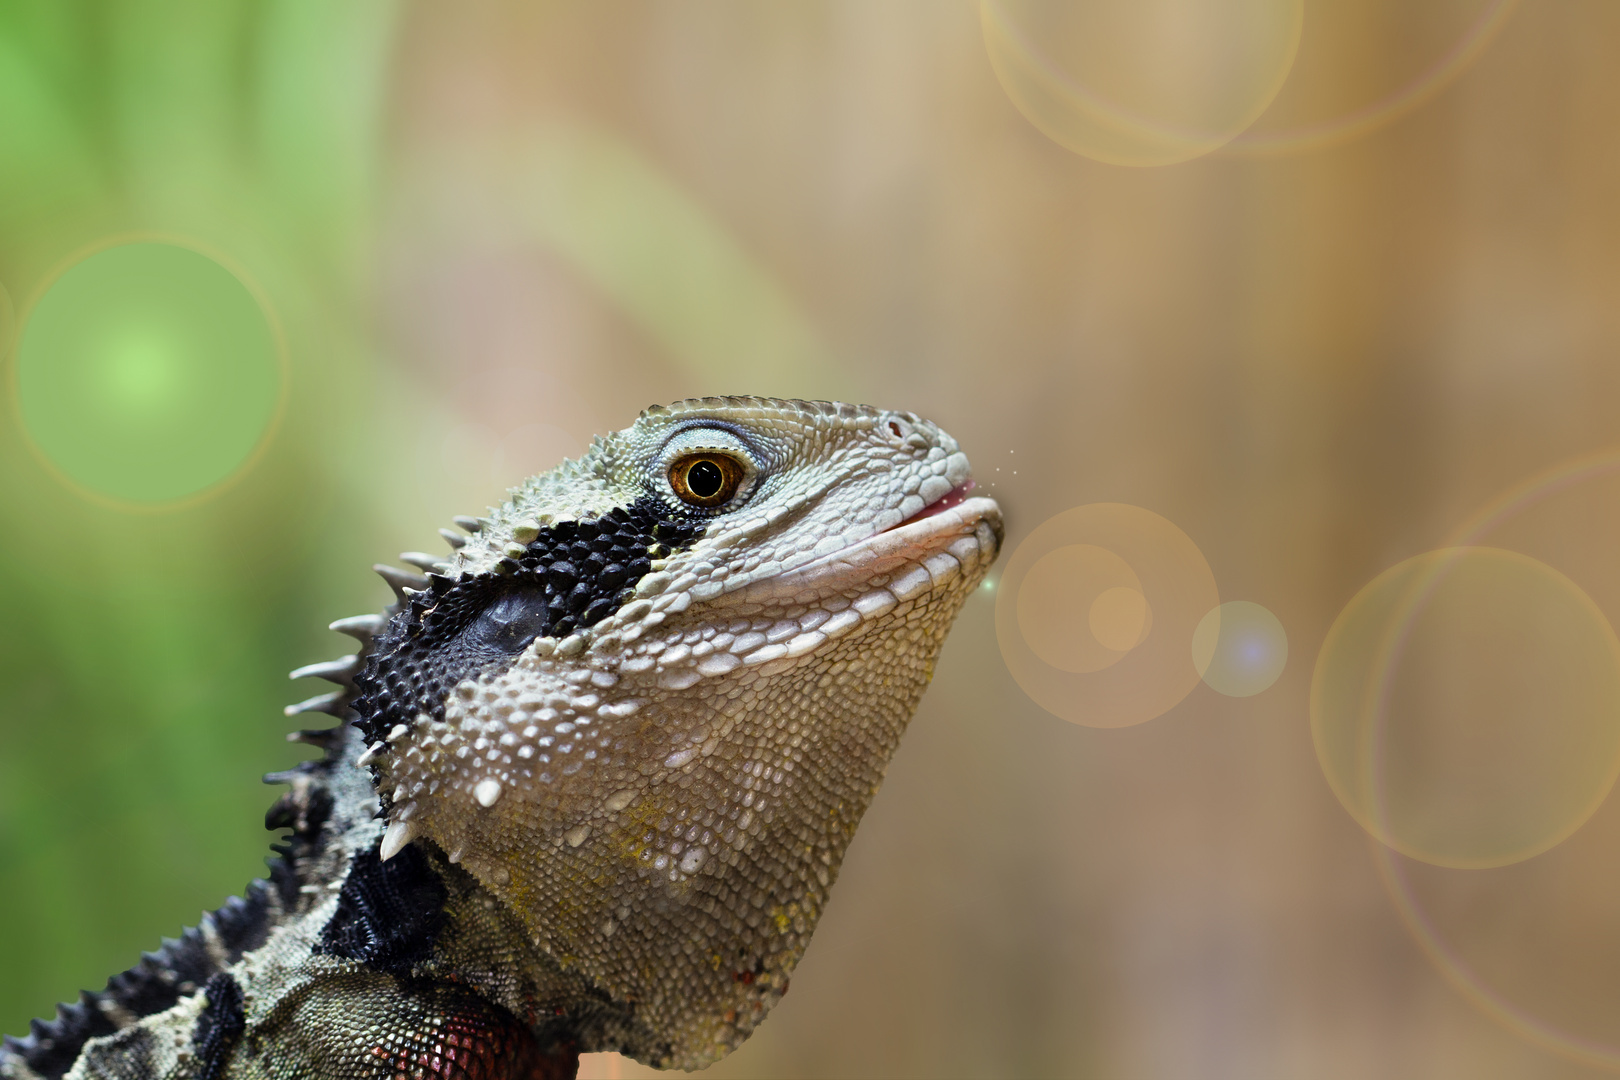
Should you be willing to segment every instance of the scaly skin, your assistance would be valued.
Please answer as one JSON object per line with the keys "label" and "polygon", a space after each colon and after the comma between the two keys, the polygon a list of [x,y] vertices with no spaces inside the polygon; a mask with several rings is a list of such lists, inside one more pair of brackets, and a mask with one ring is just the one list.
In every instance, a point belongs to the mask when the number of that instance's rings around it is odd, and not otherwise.
{"label": "scaly skin", "polygon": [[384,569],[399,598],[385,613],[333,624],[363,642],[356,656],[293,673],[330,678],[341,689],[288,710],[331,712],[343,724],[294,736],[326,749],[326,758],[269,779],[292,785],[266,822],[293,832],[270,876],[95,994],[0,1050],[0,1077],[572,1077],[580,1051],[618,1050],[657,1067],[699,1069],[739,1046],[780,998],[820,916],[845,850],[928,681],[950,623],[999,551],[1001,515],[993,500],[971,497],[968,462],[948,435],[916,416],[850,405],[713,397],[646,411],[631,428],[597,440],[583,457],[530,480],[486,520],[465,520],[449,562],[408,555],[429,577]]}

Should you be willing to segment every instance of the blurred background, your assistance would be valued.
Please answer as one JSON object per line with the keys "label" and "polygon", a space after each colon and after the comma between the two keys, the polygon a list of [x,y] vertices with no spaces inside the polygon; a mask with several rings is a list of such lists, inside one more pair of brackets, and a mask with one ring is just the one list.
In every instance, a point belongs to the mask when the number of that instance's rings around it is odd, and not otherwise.
{"label": "blurred background", "polygon": [[[439,550],[434,531],[658,402],[717,392],[846,399],[920,412],[957,436],[1010,523],[997,574],[966,608],[783,1006],[712,1076],[1587,1077],[1620,1066],[1620,651],[1611,624],[1620,614],[1620,9],[1599,0],[1150,0],[630,4],[7,0],[0,4],[0,336],[6,347],[0,478],[0,1027],[8,1032],[125,966],[263,871],[264,772],[290,765],[287,669],[346,651],[328,621],[382,607],[388,591],[366,568],[403,550]],[[651,1071],[603,1054],[582,1075],[635,1077]]]}

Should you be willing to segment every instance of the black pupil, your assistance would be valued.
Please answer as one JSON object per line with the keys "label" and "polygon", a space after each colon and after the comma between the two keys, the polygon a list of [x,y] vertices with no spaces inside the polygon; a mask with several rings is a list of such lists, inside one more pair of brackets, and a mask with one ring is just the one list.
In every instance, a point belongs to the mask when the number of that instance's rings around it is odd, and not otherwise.
{"label": "black pupil", "polygon": [[701,460],[691,465],[686,477],[687,488],[696,496],[705,499],[712,498],[719,494],[724,484],[725,477],[720,467],[710,460]]}

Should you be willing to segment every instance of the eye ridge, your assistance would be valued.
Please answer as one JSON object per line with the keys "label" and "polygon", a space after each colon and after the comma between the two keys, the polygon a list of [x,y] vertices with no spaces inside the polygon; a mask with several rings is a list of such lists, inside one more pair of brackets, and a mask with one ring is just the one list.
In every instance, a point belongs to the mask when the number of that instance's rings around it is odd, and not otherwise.
{"label": "eye ridge", "polygon": [[730,455],[712,452],[704,452],[681,457],[671,465],[668,474],[670,484],[677,497],[689,505],[707,508],[717,507],[729,501],[739,489],[744,477],[743,467]]}

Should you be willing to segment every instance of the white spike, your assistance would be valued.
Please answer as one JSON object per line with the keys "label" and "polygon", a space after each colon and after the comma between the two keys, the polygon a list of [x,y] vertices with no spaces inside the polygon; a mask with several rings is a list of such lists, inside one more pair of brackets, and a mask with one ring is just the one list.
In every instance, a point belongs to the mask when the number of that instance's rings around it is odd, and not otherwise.
{"label": "white spike", "polygon": [[483,530],[485,522],[477,518],[466,516],[454,516],[451,521],[469,534],[477,534]]}
{"label": "white spike", "polygon": [[320,712],[335,716],[342,716],[345,691],[340,690],[313,697],[284,708],[284,715],[290,717],[301,713]]}
{"label": "white spike", "polygon": [[451,548],[458,550],[467,542],[465,537],[448,529],[442,528],[438,530],[440,534]]}
{"label": "white spike", "polygon": [[415,823],[406,821],[394,821],[383,834],[379,849],[380,860],[385,862],[394,856],[416,837],[419,829]]}
{"label": "white spike", "polygon": [[503,792],[500,782],[492,778],[486,778],[478,783],[474,789],[474,796],[481,805],[487,808],[493,806]]}
{"label": "white spike", "polygon": [[449,569],[449,564],[438,557],[427,553],[419,552],[402,552],[400,556],[400,560],[425,571],[436,572]]}
{"label": "white spike", "polygon": [[360,666],[361,657],[357,654],[352,654],[332,661],[312,664],[296,669],[289,673],[289,679],[294,680],[310,677],[318,677],[337,683],[346,684],[350,682],[350,677]]}
{"label": "white spike", "polygon": [[339,619],[329,624],[329,629],[355,638],[363,642],[368,641],[385,628],[387,620],[382,614],[368,614]]}
{"label": "white spike", "polygon": [[370,746],[356,758],[356,765],[360,767],[364,767],[368,765],[380,755],[385,748],[384,743],[378,742]]}
{"label": "white spike", "polygon": [[397,598],[402,602],[408,599],[407,589],[423,590],[428,586],[427,578],[384,564],[374,564],[373,570],[381,576],[395,592]]}

